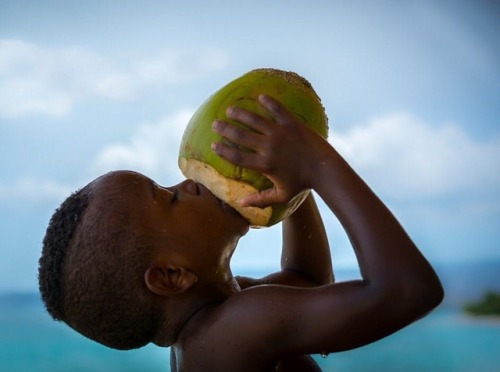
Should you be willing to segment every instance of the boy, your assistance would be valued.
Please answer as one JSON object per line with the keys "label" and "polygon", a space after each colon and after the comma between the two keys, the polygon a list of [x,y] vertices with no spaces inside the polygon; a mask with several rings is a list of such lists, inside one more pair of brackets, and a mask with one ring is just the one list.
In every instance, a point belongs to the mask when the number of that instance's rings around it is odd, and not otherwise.
{"label": "boy", "polygon": [[298,210],[283,223],[282,271],[259,280],[233,277],[229,264],[237,242],[248,230],[248,223],[202,186],[187,180],[173,187],[161,187],[142,175],[131,172],[115,172],[102,176],[68,198],[53,216],[45,238],[39,273],[40,287],[47,309],[55,319],[62,320],[87,337],[114,348],[131,349],[152,342],[160,346],[171,346],[171,371],[309,371],[320,370],[308,354],[333,352],[355,348],[385,337],[423,316],[439,304],[443,296],[440,280],[392,214],[333,148],[271,97],[261,96],[259,102],[275,119],[271,121],[239,108],[228,108],[228,117],[253,129],[245,130],[223,121],[214,122],[213,129],[225,138],[252,151],[243,151],[220,142],[212,145],[219,156],[237,165],[262,172],[273,181],[274,187],[241,200],[241,204],[262,207],[286,201],[305,189],[314,189],[336,215],[348,234],[359,262],[362,279],[334,284],[329,248],[322,222],[312,196],[308,197]]}

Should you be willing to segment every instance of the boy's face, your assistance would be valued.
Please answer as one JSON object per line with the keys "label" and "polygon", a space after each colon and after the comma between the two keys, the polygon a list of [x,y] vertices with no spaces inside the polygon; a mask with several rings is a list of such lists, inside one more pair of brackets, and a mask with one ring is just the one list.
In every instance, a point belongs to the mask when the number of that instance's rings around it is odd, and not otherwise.
{"label": "boy's face", "polygon": [[[138,173],[126,171],[118,171],[109,173],[94,181],[94,202],[99,203],[106,214],[110,216],[107,223],[118,223],[123,224],[126,220],[126,226],[117,227],[134,229],[137,234],[150,240],[157,249],[166,248],[187,257],[196,257],[197,265],[217,265],[221,263],[213,260],[229,260],[239,238],[249,230],[249,224],[235,210],[218,200],[209,190],[189,179],[173,187],[161,187],[148,178]],[[107,206],[113,209],[106,211]]]}

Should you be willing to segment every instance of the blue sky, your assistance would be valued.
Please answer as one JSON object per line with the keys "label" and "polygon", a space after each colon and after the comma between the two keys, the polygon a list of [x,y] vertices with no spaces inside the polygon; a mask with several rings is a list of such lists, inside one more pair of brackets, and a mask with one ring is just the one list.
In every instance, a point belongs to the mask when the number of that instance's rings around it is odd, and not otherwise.
{"label": "blue sky", "polygon": [[[135,169],[168,186],[183,179],[177,168],[177,150],[183,129],[193,111],[215,90],[253,68],[273,67],[296,72],[309,79],[322,99],[330,119],[330,140],[389,206],[433,263],[500,259],[500,128],[500,87],[499,8],[490,1],[279,1],[88,1],[84,2],[0,0],[0,253],[0,290],[36,290],[36,269],[44,232],[53,211],[70,192],[112,169]],[[280,226],[250,232],[242,241],[233,261],[236,272],[259,268],[277,269],[280,250]],[[346,237],[335,218],[321,204],[336,266],[355,267],[355,260]]]}

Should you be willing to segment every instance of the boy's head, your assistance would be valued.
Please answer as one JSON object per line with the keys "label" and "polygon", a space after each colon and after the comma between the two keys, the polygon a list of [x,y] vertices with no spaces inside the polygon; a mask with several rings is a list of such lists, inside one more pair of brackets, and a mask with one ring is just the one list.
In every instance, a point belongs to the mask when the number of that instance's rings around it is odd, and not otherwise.
{"label": "boy's head", "polygon": [[119,171],[104,175],[68,197],[54,213],[48,227],[39,264],[39,281],[42,298],[49,313],[57,320],[61,320],[87,337],[113,348],[128,349],[140,347],[150,342],[168,343],[176,331],[176,324],[182,316],[177,309],[197,285],[215,280],[207,273],[226,265],[238,240],[248,229],[248,224],[232,210],[224,206],[207,190],[189,180],[170,188],[163,188],[138,173]]}

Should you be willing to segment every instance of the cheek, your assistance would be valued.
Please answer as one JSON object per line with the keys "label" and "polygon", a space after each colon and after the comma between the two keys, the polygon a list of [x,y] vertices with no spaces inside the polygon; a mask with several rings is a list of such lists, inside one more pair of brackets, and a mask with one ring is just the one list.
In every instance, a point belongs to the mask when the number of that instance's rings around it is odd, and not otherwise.
{"label": "cheek", "polygon": [[216,213],[204,213],[200,211],[193,216],[193,222],[197,227],[197,233],[203,236],[210,237],[219,236],[223,234],[228,228],[228,221],[220,216]]}
{"label": "cheek", "polygon": [[225,215],[222,212],[216,205],[207,205],[207,203],[193,203],[183,208],[182,212],[175,216],[176,220],[175,224],[186,233],[190,233],[200,237],[211,237],[219,235],[227,229],[228,222]]}
{"label": "cheek", "polygon": [[213,214],[201,215],[201,214],[195,217],[197,220],[197,227],[194,232],[199,241],[198,244],[213,246],[226,246],[238,240],[241,235],[239,231],[240,227],[235,225],[226,215],[218,213],[211,213]]}

